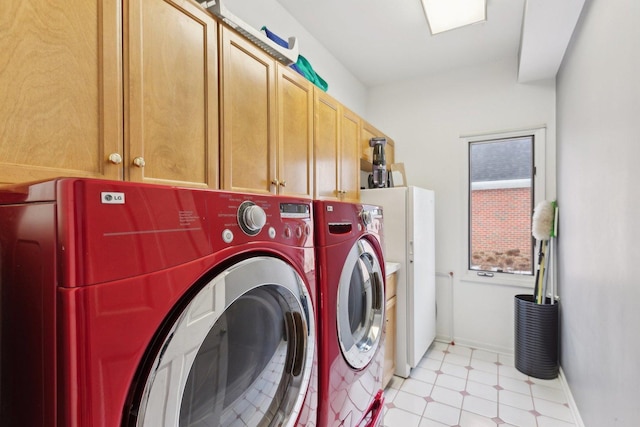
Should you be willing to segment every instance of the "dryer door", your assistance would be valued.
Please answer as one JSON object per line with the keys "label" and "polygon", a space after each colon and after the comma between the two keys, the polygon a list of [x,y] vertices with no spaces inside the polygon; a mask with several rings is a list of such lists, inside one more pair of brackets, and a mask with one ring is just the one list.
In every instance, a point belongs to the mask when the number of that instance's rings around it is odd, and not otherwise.
{"label": "dryer door", "polygon": [[140,400],[136,426],[293,426],[297,420],[309,383],[315,347],[314,315],[304,282],[294,269],[283,261],[268,257],[254,257],[239,263],[218,275],[199,291],[182,312],[174,323],[154,361]]}
{"label": "dryer door", "polygon": [[383,328],[385,303],[383,275],[380,262],[373,247],[368,241],[361,239],[351,248],[342,271],[338,288],[337,325],[339,340],[342,352],[347,362],[355,369],[361,369],[368,365],[377,351]]}

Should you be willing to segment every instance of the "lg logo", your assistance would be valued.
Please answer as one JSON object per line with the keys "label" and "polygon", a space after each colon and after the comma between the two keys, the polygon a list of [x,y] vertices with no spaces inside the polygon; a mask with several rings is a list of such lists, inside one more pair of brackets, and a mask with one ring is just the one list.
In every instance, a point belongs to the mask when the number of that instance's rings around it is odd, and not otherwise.
{"label": "lg logo", "polygon": [[124,204],[125,202],[125,197],[124,193],[116,192],[102,192],[101,195],[101,200],[103,204]]}

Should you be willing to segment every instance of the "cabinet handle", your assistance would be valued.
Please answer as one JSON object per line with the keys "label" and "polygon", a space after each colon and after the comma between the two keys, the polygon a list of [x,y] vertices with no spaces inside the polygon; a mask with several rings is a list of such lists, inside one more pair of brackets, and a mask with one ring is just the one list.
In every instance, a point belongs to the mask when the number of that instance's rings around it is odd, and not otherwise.
{"label": "cabinet handle", "polygon": [[279,181],[277,179],[273,179],[271,182],[272,185],[276,186],[281,185]]}
{"label": "cabinet handle", "polygon": [[146,164],[144,158],[142,157],[137,157],[133,159],[133,164],[138,167],[142,169],[145,165]]}
{"label": "cabinet handle", "polygon": [[109,161],[114,164],[121,164],[123,159],[122,160],[122,156],[118,153],[111,153],[108,158]]}
{"label": "cabinet handle", "polygon": [[286,180],[284,180],[278,184],[281,186],[282,187],[286,187]]}

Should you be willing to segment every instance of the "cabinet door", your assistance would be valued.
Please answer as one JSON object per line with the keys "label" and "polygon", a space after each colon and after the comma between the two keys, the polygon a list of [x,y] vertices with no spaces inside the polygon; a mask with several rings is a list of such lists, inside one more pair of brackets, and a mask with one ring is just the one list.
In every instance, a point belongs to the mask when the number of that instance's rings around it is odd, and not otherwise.
{"label": "cabinet door", "polygon": [[221,75],[222,127],[221,138],[222,172],[222,189],[260,193],[276,193],[277,185],[276,157],[277,155],[276,136],[275,62],[261,50],[231,29],[221,25]]}
{"label": "cabinet door", "polygon": [[279,125],[278,142],[278,193],[311,198],[313,193],[313,85],[307,80],[290,69],[278,64],[277,90],[278,94],[278,121]]}
{"label": "cabinet door", "polygon": [[384,357],[383,380],[383,387],[387,387],[386,386],[394,374],[396,364],[395,360],[396,352],[395,348],[396,344],[396,307],[397,297],[394,296],[386,302],[385,313],[386,319],[385,323],[386,333],[384,349],[385,354]]}
{"label": "cabinet door", "polygon": [[315,186],[314,197],[317,199],[336,199],[338,195],[339,181],[338,165],[340,131],[339,126],[340,120],[339,103],[331,97],[320,90],[314,89],[314,140],[315,154],[314,158],[315,170]]}
{"label": "cabinet door", "polygon": [[200,187],[218,188],[218,99],[217,56],[217,23],[209,14],[192,2],[184,0],[130,0],[128,15],[128,36],[124,45],[128,47],[125,67],[128,83],[125,128],[125,145],[128,149],[125,161],[125,176],[128,180]]}
{"label": "cabinet door", "polygon": [[339,168],[340,180],[339,192],[341,200],[355,202],[359,201],[359,177],[360,173],[359,169],[360,165],[359,158],[359,129],[360,119],[356,114],[343,107],[342,110],[340,126],[341,131],[340,148],[340,170]]}
{"label": "cabinet door", "polygon": [[109,163],[107,159],[110,153],[122,151],[122,76],[120,24],[122,13],[120,0],[52,0],[45,3],[34,0],[3,0],[0,9],[0,85],[2,96],[0,107],[2,126],[0,130],[0,184],[46,179],[58,176],[74,176],[117,179],[121,177],[122,166]]}

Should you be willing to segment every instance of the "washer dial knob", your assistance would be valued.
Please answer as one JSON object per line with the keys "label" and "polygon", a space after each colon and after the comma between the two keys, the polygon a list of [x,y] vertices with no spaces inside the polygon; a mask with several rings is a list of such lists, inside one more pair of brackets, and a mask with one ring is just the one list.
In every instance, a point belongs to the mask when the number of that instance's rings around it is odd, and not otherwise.
{"label": "washer dial knob", "polygon": [[363,209],[360,213],[361,218],[365,226],[369,226],[372,222],[372,219],[371,212],[364,210]]}
{"label": "washer dial knob", "polygon": [[261,207],[250,201],[245,201],[240,206],[238,210],[238,222],[242,230],[247,234],[253,236],[259,233],[260,231],[266,223],[266,213]]}

